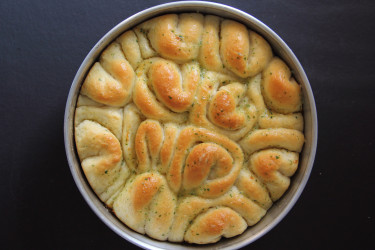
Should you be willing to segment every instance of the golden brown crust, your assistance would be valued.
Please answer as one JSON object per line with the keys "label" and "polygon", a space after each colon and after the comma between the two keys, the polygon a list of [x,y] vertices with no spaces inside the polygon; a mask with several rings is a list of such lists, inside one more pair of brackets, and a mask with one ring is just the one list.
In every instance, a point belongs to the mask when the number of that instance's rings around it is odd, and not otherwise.
{"label": "golden brown crust", "polygon": [[237,81],[237,78],[229,77],[222,74],[211,72],[207,72],[204,77],[201,85],[198,90],[196,100],[190,112],[189,120],[192,124],[223,134],[236,141],[249,132],[256,122],[256,110],[254,105],[250,102],[249,93],[247,86]]}
{"label": "golden brown crust", "polygon": [[[187,192],[193,191],[203,197],[213,198],[219,196],[229,190],[233,184],[240,170],[243,163],[243,154],[239,146],[224,136],[217,134],[205,129],[194,127],[187,127],[181,131],[176,143],[177,147],[169,169],[167,175],[167,179],[170,186],[174,192],[178,192],[182,185]],[[207,168],[214,166],[211,164],[205,164],[207,169],[199,175],[192,175],[190,170],[186,168],[194,167],[195,164],[189,165],[193,162],[202,164],[207,158],[202,154],[207,154],[207,147],[216,152],[215,158],[222,157],[220,153],[225,155],[224,157],[228,159],[228,157],[232,158],[231,166],[226,166],[230,169],[225,176],[214,176],[214,179],[207,179],[210,172]],[[194,144],[199,142],[203,142],[204,146],[199,146],[199,148],[191,149]],[[211,142],[217,144],[215,145],[204,142]],[[184,168],[188,170],[183,173]],[[183,184],[183,180],[187,182]],[[183,164],[187,162],[185,166]],[[224,153],[226,151],[229,153]]]}
{"label": "golden brown crust", "polygon": [[161,241],[186,242],[200,244],[217,242],[222,237],[233,237],[242,233],[247,227],[258,223],[275,201],[285,193],[298,166],[298,158],[304,144],[301,90],[299,85],[291,76],[290,70],[281,59],[273,57],[269,44],[258,34],[237,22],[210,15],[205,16],[195,13],[163,15],[149,20],[122,34],[104,50],[99,59],[92,67],[83,83],[77,103],[75,118],[75,136],[77,149],[83,170],[94,191],[122,222],[135,231]]}
{"label": "golden brown crust", "polygon": [[114,203],[114,211],[118,218],[134,230],[142,234],[146,233],[156,239],[162,240],[166,240],[173,220],[173,217],[176,204],[176,197],[169,189],[164,177],[160,174],[151,172],[152,173],[144,173],[137,176],[128,181],[126,185]]}
{"label": "golden brown crust", "polygon": [[250,98],[252,102],[253,102],[257,109],[258,119],[258,123],[260,128],[283,128],[294,129],[298,130],[302,132],[303,131],[304,123],[302,113],[294,113],[284,114],[278,113],[267,108],[262,95],[261,90],[261,74],[259,74],[252,78],[249,82],[249,86]]}
{"label": "golden brown crust", "polygon": [[229,20],[224,20],[221,25],[221,38],[222,36],[220,51],[225,67],[232,71],[239,76],[244,78],[254,76],[262,71],[272,57],[272,51],[268,43],[259,35],[252,31],[248,31],[245,26],[237,22]]}
{"label": "golden brown crust", "polygon": [[203,26],[203,16],[200,14],[188,13],[190,14],[182,14],[178,15],[174,14],[164,15],[153,19],[140,25],[139,28],[142,32],[147,33],[147,35],[153,48],[163,57],[181,63],[197,58]]}
{"label": "golden brown crust", "polygon": [[180,199],[175,212],[175,218],[169,234],[168,240],[175,242],[178,242],[182,241],[186,231],[198,215],[203,213],[210,208],[220,206],[229,208],[242,216],[248,225],[253,225],[259,221],[264,215],[266,211],[261,207],[240,193],[236,187],[232,187],[228,192],[215,199],[205,199],[200,197],[192,196],[182,197]]}
{"label": "golden brown crust", "polygon": [[304,141],[304,135],[299,131],[290,129],[278,128],[272,129],[263,129],[255,130],[248,134],[245,138],[239,142],[246,153],[251,154],[256,151],[261,149],[273,147],[284,148],[290,150],[290,151],[301,152]]}
{"label": "golden brown crust", "polygon": [[270,62],[267,68],[263,71],[262,75],[263,79],[262,84],[262,92],[267,106],[276,111],[284,114],[296,112],[301,111],[302,107],[301,90],[300,86],[291,75],[290,69],[288,67],[283,61],[276,57]]}
{"label": "golden brown crust", "polygon": [[150,81],[157,96],[168,108],[175,112],[184,112],[191,106],[199,81],[199,72],[197,64],[184,64],[181,70],[181,75],[177,65],[166,61],[161,60],[156,62],[150,67],[149,76]]}
{"label": "golden brown crust", "polygon": [[119,45],[117,43],[113,43],[101,54],[100,63],[96,62],[89,72],[82,86],[81,93],[100,103],[112,106],[123,106],[130,101],[135,78],[135,74],[132,67],[127,61],[124,56]]}
{"label": "golden brown crust", "polygon": [[194,97],[199,81],[199,68],[197,63],[191,62],[183,65],[180,70],[178,66],[173,62],[158,58],[154,58],[143,62],[139,67],[137,71],[137,78],[133,98],[134,102],[146,117],[153,119],[157,119],[166,122],[170,121],[180,123],[184,122],[187,118],[187,114],[183,113],[189,109],[194,99]]}
{"label": "golden brown crust", "polygon": [[[195,188],[199,187],[203,181],[208,180],[219,178],[224,176],[228,174],[232,168],[232,164],[233,160],[229,153],[223,148],[215,144],[211,143],[202,143],[192,148],[186,160],[183,178],[183,182],[184,188],[189,190]],[[212,166],[216,167],[211,170]]]}
{"label": "golden brown crust", "polygon": [[245,88],[242,84],[238,83],[233,83],[229,88],[227,85],[227,89],[222,88],[217,92],[215,96],[212,100],[209,109],[209,116],[211,121],[216,125],[220,127],[229,129],[230,130],[236,130],[242,127],[245,122],[245,115],[237,111],[236,108],[238,101],[236,101],[236,97],[240,96],[241,94],[245,93]]}
{"label": "golden brown crust", "polygon": [[249,167],[262,181],[266,186],[270,193],[271,198],[274,201],[280,198],[289,186],[290,180],[288,177],[292,176],[296,170],[298,165],[298,154],[294,152],[289,152],[285,150],[273,149],[269,149],[267,150],[263,150],[252,155],[249,162]]}
{"label": "golden brown crust", "polygon": [[214,208],[209,209],[206,213],[200,215],[195,219],[193,224],[189,228],[185,234],[184,238],[186,242],[201,244],[214,243],[220,240],[221,236],[223,236],[227,238],[235,236],[242,233],[246,229],[247,225],[243,218],[238,214],[231,209],[224,207]]}

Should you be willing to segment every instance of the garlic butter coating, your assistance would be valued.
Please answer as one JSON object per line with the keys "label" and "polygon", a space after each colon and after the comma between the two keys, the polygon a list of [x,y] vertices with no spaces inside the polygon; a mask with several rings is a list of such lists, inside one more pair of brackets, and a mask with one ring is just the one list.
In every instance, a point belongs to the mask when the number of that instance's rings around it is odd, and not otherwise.
{"label": "garlic butter coating", "polygon": [[216,16],[193,13],[163,15],[149,20],[123,33],[106,48],[92,66],[82,84],[75,114],[75,141],[82,168],[91,187],[105,205],[127,226],[137,232],[161,241],[182,242],[205,244],[217,242],[223,237],[229,238],[241,234],[249,227],[260,221],[270,207],[287,191],[292,177],[299,165],[299,154],[304,146],[302,96],[301,87],[284,61],[274,55],[269,43],[261,36],[241,23]]}

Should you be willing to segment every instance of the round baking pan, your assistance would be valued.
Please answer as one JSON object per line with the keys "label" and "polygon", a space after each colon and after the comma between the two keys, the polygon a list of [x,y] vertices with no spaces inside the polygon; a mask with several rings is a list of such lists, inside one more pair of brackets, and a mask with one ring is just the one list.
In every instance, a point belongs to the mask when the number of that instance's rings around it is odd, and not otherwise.
{"label": "round baking pan", "polygon": [[[300,63],[292,51],[279,36],[259,20],[244,12],[232,7],[217,3],[196,1],[185,1],[164,4],[153,7],[140,12],[126,19],[116,26],[101,38],[88,54],[78,70],[72,83],[66,105],[64,121],[64,138],[67,157],[71,172],[78,188],[84,198],[91,208],[104,223],[120,236],[138,246],[149,249],[184,249],[189,248],[204,249],[213,248],[218,249],[239,248],[251,243],[265,234],[281,221],[294,205],[304,189],[312,168],[317,145],[317,116],[314,98],[308,79]],[[121,34],[148,19],[167,13],[182,13],[184,12],[198,12],[204,14],[211,14],[238,21],[263,36],[271,45],[275,54],[282,58],[290,67],[296,80],[301,84],[304,102],[303,104],[305,144],[300,155],[300,162],[298,170],[292,178],[290,186],[281,199],[274,203],[263,218],[255,225],[249,228],[242,234],[233,238],[223,239],[216,243],[205,245],[195,245],[184,243],[161,242],[136,232],[127,227],[113,214],[106,208],[93,191],[87,181],[81,168],[74,141],[74,114],[81,85],[87,73],[102,51],[115,39]]]}

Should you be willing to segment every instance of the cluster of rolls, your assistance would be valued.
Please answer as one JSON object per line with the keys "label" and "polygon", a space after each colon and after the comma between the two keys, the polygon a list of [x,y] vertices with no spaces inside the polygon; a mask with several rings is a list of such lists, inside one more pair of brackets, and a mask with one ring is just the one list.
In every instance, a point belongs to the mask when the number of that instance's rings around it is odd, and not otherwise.
{"label": "cluster of rolls", "polygon": [[243,233],[247,227],[256,224],[276,200],[288,189],[291,177],[298,167],[299,155],[304,143],[301,88],[291,75],[291,71],[283,61],[273,55],[270,45],[259,35],[238,22],[208,15],[187,13],[165,15],[149,20],[122,34],[103,51],[98,61],[92,67],[83,82],[75,114],[75,137],[77,150],[83,170],[92,189],[123,223],[137,232],[148,235],[154,239],[203,244],[216,242],[222,237],[232,237]]}

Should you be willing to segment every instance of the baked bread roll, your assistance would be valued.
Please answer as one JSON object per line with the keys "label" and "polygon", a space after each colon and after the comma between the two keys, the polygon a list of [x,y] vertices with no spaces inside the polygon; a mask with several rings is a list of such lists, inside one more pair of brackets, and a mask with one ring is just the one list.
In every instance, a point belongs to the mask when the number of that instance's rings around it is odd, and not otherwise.
{"label": "baked bread roll", "polygon": [[302,132],[304,126],[303,117],[301,112],[284,114],[271,110],[266,106],[261,90],[262,75],[258,74],[256,77],[252,78],[249,82],[249,87],[250,99],[254,104],[256,106],[258,118],[258,124],[260,128],[285,128],[298,130]]}
{"label": "baked bread roll", "polygon": [[289,68],[280,58],[274,57],[270,45],[260,35],[237,22],[215,16],[192,13],[163,15],[149,20],[125,32],[108,46],[91,68],[82,84],[75,114],[75,141],[82,168],[91,187],[98,196],[126,226],[139,233],[161,241],[184,242],[195,244],[208,244],[243,233],[246,229],[260,221],[267,211],[287,190],[298,167],[299,156],[304,143],[301,87],[292,76]]}
{"label": "baked bread roll", "polygon": [[187,118],[187,111],[193,103],[196,91],[200,78],[200,72],[199,65],[195,62],[191,62],[184,64],[180,67],[174,62],[160,58],[153,58],[144,61],[137,70],[137,78],[133,96],[134,102],[146,117],[152,119],[158,119],[165,122],[169,121],[179,123],[185,122]]}
{"label": "baked bread roll", "polygon": [[133,69],[126,59],[121,50],[120,45],[116,43],[112,43],[102,54],[99,62],[96,62],[90,70],[81,88],[81,93],[97,102],[111,106],[123,106],[131,100],[133,87],[135,79],[135,74]]}
{"label": "baked bread roll", "polygon": [[205,18],[204,28],[200,53],[198,57],[199,61],[206,69],[218,72],[228,73],[231,72],[243,78],[251,77],[261,72],[263,69],[272,58],[272,50],[268,43],[260,36],[256,33],[248,29],[243,25],[237,22],[230,20],[224,20],[215,16],[208,15]]}
{"label": "baked bread roll", "polygon": [[249,167],[261,180],[267,188],[271,197],[274,201],[280,198],[289,186],[290,180],[288,177],[292,176],[295,172],[297,168],[299,159],[298,157],[298,153],[294,152],[289,152],[285,150],[275,149],[265,149],[251,155],[249,163]]}
{"label": "baked bread roll", "polygon": [[145,233],[154,238],[160,240],[166,240],[172,223],[174,218],[174,212],[176,204],[176,195],[170,191],[164,177],[158,173],[148,172],[135,176],[129,180],[117,199],[114,204],[114,211],[118,218],[134,230],[140,233]]}
{"label": "baked bread roll", "polygon": [[201,244],[213,243],[219,241],[222,235],[227,238],[235,236],[242,233],[247,227],[245,220],[241,216],[231,209],[225,207],[215,208],[211,208],[205,213],[198,215],[194,221],[185,234],[184,241]]}
{"label": "baked bread roll", "polygon": [[111,207],[113,202],[114,197],[125,183],[130,172],[122,160],[122,153],[120,144],[118,140],[110,131],[99,124],[88,120],[85,120],[76,127],[76,144],[78,153],[81,160],[81,164],[88,181],[101,200]]}
{"label": "baked bread roll", "polygon": [[140,42],[149,43],[159,55],[164,58],[170,59],[178,63],[183,63],[197,58],[199,49],[198,45],[201,39],[203,28],[203,15],[194,13],[186,13],[178,15],[174,14],[165,15],[158,17],[139,25],[136,29],[141,37],[147,37]]}
{"label": "baked bread roll", "polygon": [[264,70],[262,76],[263,74],[262,90],[267,106],[276,111],[284,114],[301,111],[302,107],[301,92],[301,88],[300,86],[291,75],[291,72],[287,65],[281,60],[279,58],[275,57]]}
{"label": "baked bread roll", "polygon": [[223,134],[236,141],[242,137],[252,129],[256,122],[257,114],[255,106],[250,100],[250,95],[248,85],[239,82],[237,78],[229,77],[220,73],[210,72],[206,72],[205,76],[202,80],[201,85],[197,93],[196,100],[190,112],[189,120],[193,124],[200,127],[204,127],[210,130]]}

